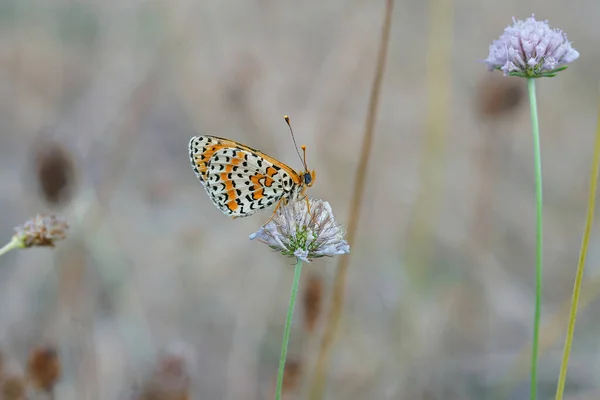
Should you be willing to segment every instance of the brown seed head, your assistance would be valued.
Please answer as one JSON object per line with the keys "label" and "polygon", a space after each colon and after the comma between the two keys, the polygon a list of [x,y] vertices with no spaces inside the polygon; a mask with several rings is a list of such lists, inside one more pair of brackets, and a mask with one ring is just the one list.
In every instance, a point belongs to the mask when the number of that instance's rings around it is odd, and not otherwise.
{"label": "brown seed head", "polygon": [[0,398],[3,400],[25,400],[26,385],[24,379],[18,376],[10,376],[0,382]]}
{"label": "brown seed head", "polygon": [[304,316],[304,326],[307,332],[313,332],[322,310],[323,286],[322,277],[317,274],[313,274],[308,279],[306,288],[303,294]]}
{"label": "brown seed head", "polygon": [[508,114],[516,110],[521,103],[524,97],[524,89],[522,80],[512,79],[508,79],[501,77],[491,78],[488,76],[480,83],[477,96],[477,108],[479,113],[486,118],[497,118]]}
{"label": "brown seed head", "polygon": [[284,372],[282,388],[282,392],[287,392],[297,387],[299,383],[302,371],[302,366],[300,361],[291,359],[286,361]]}
{"label": "brown seed head", "polygon": [[160,355],[153,373],[146,379],[136,400],[189,400],[190,379],[187,362],[184,355],[165,351]]}
{"label": "brown seed head", "polygon": [[61,367],[56,350],[51,347],[37,347],[30,354],[27,367],[27,371],[28,377],[35,388],[49,393],[54,387],[61,374]]}
{"label": "brown seed head", "polygon": [[53,141],[46,141],[35,148],[35,172],[37,180],[39,192],[46,202],[55,206],[62,205],[71,199],[73,190],[75,183],[75,170],[73,158],[70,153],[64,146],[57,142]]}
{"label": "brown seed head", "polygon": [[[288,359],[286,361],[282,383],[282,395],[290,392],[297,388],[300,383],[301,376],[302,372],[302,365],[300,361],[293,359]],[[274,378],[272,389],[272,394],[274,398],[276,390],[277,377]]]}

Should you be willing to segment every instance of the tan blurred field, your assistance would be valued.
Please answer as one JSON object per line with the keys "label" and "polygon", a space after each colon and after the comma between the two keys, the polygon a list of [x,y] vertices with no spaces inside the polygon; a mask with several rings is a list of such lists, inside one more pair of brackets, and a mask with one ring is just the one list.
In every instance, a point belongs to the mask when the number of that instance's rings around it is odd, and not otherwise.
{"label": "tan blurred field", "polygon": [[[570,298],[584,223],[598,103],[600,52],[600,1],[397,1],[370,162],[358,165],[384,10],[384,1],[231,1],[153,0],[128,2],[89,0],[2,0],[0,12],[0,241],[9,241],[13,228],[39,212],[61,213],[70,223],[69,237],[54,249],[15,250],[0,259],[0,345],[5,373],[22,374],[32,349],[43,344],[56,348],[62,372],[54,393],[57,400],[132,399],[156,373],[186,392],[189,378],[189,399],[271,400],[294,262],[247,238],[271,216],[269,211],[235,221],[221,214],[212,204],[189,166],[187,143],[192,135],[209,134],[230,138],[259,149],[297,169],[301,167],[283,117],[289,114],[299,144],[306,144],[308,165],[318,173],[309,195],[329,201],[339,222],[346,227],[356,170],[367,168],[365,196],[350,260],[342,319],[328,367],[325,399],[463,400],[528,399],[528,350],[532,329],[535,249],[535,207],[531,133],[525,81],[487,72],[483,63],[490,44],[515,17],[537,16],[564,30],[582,57],[555,78],[538,80],[544,183],[544,298],[539,399],[553,399],[565,332],[565,308]],[[301,291],[311,287],[311,298],[298,303],[292,333],[287,399],[308,399],[321,340],[329,314],[332,286],[339,258],[317,260],[304,266]],[[593,232],[565,399],[600,399],[600,316],[596,294],[600,293],[600,247],[597,232]],[[48,172],[63,165],[40,164],[40,153],[56,142],[75,172],[62,178]],[[39,183],[51,185],[62,180],[70,185],[66,197],[53,206],[40,194]],[[174,394],[159,399],[185,399]],[[172,357],[174,364],[156,359]]]}

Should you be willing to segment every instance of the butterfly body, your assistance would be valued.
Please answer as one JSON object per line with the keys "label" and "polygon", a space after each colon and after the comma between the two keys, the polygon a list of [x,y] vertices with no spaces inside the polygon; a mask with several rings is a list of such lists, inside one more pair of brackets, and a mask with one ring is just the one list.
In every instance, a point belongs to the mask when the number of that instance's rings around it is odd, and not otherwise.
{"label": "butterfly body", "polygon": [[315,178],[314,171],[297,172],[285,164],[255,149],[232,140],[209,135],[192,137],[189,143],[189,155],[193,170],[213,203],[218,208],[224,213],[235,218],[248,216],[274,205],[278,207],[281,201],[285,202],[303,195],[307,187],[312,186]]}

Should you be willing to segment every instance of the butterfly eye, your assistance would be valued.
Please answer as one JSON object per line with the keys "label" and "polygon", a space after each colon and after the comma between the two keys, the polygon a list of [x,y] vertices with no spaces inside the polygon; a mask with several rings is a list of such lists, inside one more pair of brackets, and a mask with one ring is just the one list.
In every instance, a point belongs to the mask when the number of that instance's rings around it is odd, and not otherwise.
{"label": "butterfly eye", "polygon": [[306,185],[308,185],[312,182],[312,178],[310,173],[305,173],[304,176],[304,181]]}

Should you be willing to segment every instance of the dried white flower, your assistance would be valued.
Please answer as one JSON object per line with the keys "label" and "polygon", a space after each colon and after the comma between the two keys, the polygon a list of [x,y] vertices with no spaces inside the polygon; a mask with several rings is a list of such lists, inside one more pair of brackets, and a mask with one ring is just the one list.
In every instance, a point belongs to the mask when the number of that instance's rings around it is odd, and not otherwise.
{"label": "dried white flower", "polygon": [[56,241],[62,240],[66,237],[66,233],[69,227],[65,220],[62,217],[51,215],[38,214],[23,225],[15,228],[15,233],[14,237],[18,239],[19,243],[19,247],[27,248],[37,246],[54,247]]}
{"label": "dried white flower", "polygon": [[541,77],[552,77],[558,72],[567,68],[567,64],[571,63],[579,57],[579,53],[572,47],[565,33],[558,29],[551,29],[547,21],[536,21],[533,15],[524,21],[513,19],[513,25],[506,28],[502,35],[489,46],[489,55],[485,62],[489,70],[501,69],[505,76],[516,76],[536,78]]}
{"label": "dried white flower", "polygon": [[309,199],[310,207],[310,213],[308,212],[306,200],[302,199],[292,201],[279,207],[270,221],[250,236],[250,240],[257,239],[286,256],[295,257],[303,261],[308,262],[315,258],[345,254],[349,253],[349,245],[344,239],[344,230],[336,223],[329,203],[323,200]]}

